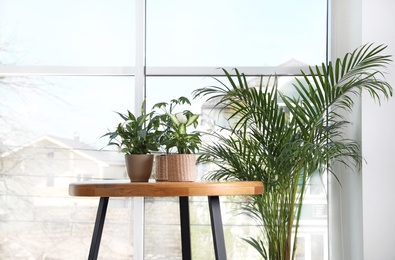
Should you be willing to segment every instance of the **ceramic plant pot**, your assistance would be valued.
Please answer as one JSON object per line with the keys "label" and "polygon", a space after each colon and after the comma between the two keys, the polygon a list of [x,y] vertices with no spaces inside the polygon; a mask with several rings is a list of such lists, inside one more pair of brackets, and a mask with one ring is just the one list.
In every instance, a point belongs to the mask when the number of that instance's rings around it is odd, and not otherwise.
{"label": "ceramic plant pot", "polygon": [[176,181],[195,181],[196,179],[196,155],[194,154],[170,154],[172,155],[167,155],[168,181],[178,182]]}
{"label": "ceramic plant pot", "polygon": [[153,165],[154,155],[150,154],[126,154],[125,156],[125,160],[127,172],[131,182],[148,182],[149,179],[151,175]]}

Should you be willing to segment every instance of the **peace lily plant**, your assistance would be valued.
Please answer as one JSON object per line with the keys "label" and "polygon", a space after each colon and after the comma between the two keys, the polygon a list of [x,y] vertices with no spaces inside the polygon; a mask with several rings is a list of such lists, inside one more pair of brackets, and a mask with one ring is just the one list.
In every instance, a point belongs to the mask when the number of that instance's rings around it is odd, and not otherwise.
{"label": "peace lily plant", "polygon": [[109,141],[108,145],[113,146],[117,146],[125,155],[125,163],[128,176],[132,182],[147,182],[151,176],[154,158],[154,155],[150,153],[159,150],[159,145],[157,141],[160,131],[158,130],[160,121],[153,111],[146,113],[145,108],[145,102],[143,102],[140,115],[136,115],[129,111],[126,114],[115,112],[124,120],[118,124],[114,131],[110,131],[101,137],[109,136]]}
{"label": "peace lily plant", "polygon": [[145,102],[143,102],[140,115],[136,115],[128,110],[126,114],[115,112],[120,116],[123,121],[118,124],[114,131],[110,131],[101,137],[108,137],[109,139],[108,145],[113,146],[117,146],[120,150],[122,152],[126,154],[147,154],[159,150],[159,146],[157,142],[157,139],[160,134],[158,130],[160,121],[158,117],[155,116],[154,111],[146,114],[145,107]]}

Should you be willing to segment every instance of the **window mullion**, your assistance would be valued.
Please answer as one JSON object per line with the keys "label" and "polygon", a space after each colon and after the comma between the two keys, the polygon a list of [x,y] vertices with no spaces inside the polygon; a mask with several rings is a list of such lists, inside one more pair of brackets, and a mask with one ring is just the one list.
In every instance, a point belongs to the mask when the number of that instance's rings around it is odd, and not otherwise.
{"label": "window mullion", "polygon": [[[136,0],[136,41],[135,80],[135,93],[134,102],[135,106],[134,108],[135,112],[139,112],[143,101],[145,97],[145,93],[146,77],[145,73],[146,39],[146,0]],[[135,197],[134,202],[134,259],[139,260],[144,260],[144,222],[145,217],[144,206],[144,197]]]}

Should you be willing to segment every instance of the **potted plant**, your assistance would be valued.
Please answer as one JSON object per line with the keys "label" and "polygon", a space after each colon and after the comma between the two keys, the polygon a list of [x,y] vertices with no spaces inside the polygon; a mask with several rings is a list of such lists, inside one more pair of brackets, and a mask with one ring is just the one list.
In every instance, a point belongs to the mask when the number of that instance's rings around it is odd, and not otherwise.
{"label": "potted plant", "polygon": [[262,79],[259,86],[250,86],[245,75],[236,69],[235,76],[224,70],[228,85],[220,81],[220,86],[210,86],[195,91],[195,96],[209,96],[208,100],[217,101],[215,106],[229,113],[232,123],[218,131],[209,134],[218,140],[202,146],[199,161],[214,163],[217,167],[209,176],[213,179],[256,180],[264,182],[266,192],[261,196],[254,196],[246,203],[245,208],[250,216],[254,217],[262,225],[262,237],[244,239],[257,250],[264,259],[295,259],[299,222],[307,185],[313,174],[326,172],[338,175],[331,166],[336,162],[348,166],[361,164],[362,159],[360,155],[358,142],[344,137],[345,127],[351,123],[343,116],[353,108],[353,98],[359,97],[364,89],[376,100],[392,97],[392,89],[381,71],[390,61],[390,56],[381,54],[385,46],[364,45],[332,63],[310,68],[308,73],[302,72],[301,79],[296,78],[293,86],[299,95],[293,97],[285,95],[278,90],[276,80],[264,85]]}
{"label": "potted plant", "polygon": [[[188,98],[182,96],[177,99],[172,99],[170,103],[162,102],[158,103],[153,106],[153,109],[158,109],[162,111],[157,117],[160,119],[161,123],[162,131],[158,138],[158,141],[162,148],[165,155],[158,158],[157,164],[157,168],[166,168],[162,166],[166,163],[167,169],[163,169],[167,174],[167,180],[172,181],[195,181],[196,170],[195,167],[196,161],[195,152],[198,151],[201,141],[199,132],[188,132],[188,127],[192,126],[197,128],[199,115],[193,113],[189,110],[185,110],[175,113],[175,108],[180,105],[192,105]],[[159,179],[164,177],[157,176]]]}
{"label": "potted plant", "polygon": [[151,152],[160,150],[157,141],[157,139],[160,134],[158,130],[159,124],[159,118],[155,117],[154,112],[146,113],[145,110],[145,102],[143,102],[141,109],[141,113],[138,117],[128,110],[126,114],[115,112],[124,120],[117,125],[116,129],[105,134],[101,137],[108,137],[109,141],[108,145],[113,145],[118,147],[121,152],[125,153],[125,162],[128,175],[131,181],[146,181],[150,178],[152,169],[154,156]]}

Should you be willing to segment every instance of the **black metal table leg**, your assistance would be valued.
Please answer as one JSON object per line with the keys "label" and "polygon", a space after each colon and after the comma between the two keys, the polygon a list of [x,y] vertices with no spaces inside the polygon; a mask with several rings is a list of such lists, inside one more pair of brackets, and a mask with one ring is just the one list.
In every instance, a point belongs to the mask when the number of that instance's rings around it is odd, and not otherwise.
{"label": "black metal table leg", "polygon": [[102,233],[106,214],[109,198],[110,197],[101,197],[99,203],[94,229],[91,244],[88,260],[95,260],[97,259],[99,250]]}
{"label": "black metal table leg", "polygon": [[211,224],[213,239],[216,260],[225,260],[227,259],[226,254],[225,242],[224,237],[222,221],[221,214],[219,197],[217,196],[209,196],[208,199],[209,206],[210,212]]}
{"label": "black metal table leg", "polygon": [[187,197],[179,197],[180,217],[181,232],[182,250],[182,259],[185,260],[191,260],[191,248],[190,229],[189,208],[189,198]]}

